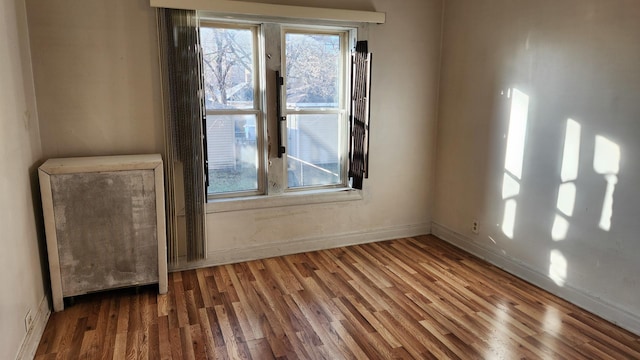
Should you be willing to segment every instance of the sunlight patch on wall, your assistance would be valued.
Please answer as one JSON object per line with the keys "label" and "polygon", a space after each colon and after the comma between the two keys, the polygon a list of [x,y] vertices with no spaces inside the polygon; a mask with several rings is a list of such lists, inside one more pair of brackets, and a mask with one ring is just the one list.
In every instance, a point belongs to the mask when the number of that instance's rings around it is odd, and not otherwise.
{"label": "sunlight patch on wall", "polygon": [[559,286],[564,286],[567,276],[567,260],[561,252],[557,250],[552,250],[550,254],[550,258],[549,277]]}
{"label": "sunlight patch on wall", "polygon": [[528,117],[529,97],[525,94],[517,89],[513,89],[512,96],[512,104],[511,108],[505,162],[505,169],[515,176],[518,180],[522,178],[522,174]]}
{"label": "sunlight patch on wall", "polygon": [[607,184],[599,226],[603,231],[610,231],[611,227],[611,221],[613,214],[613,196],[615,191],[615,187],[617,183],[621,157],[621,151],[619,146],[614,142],[602,136],[597,135],[595,139],[594,168],[596,173],[604,175]]}
{"label": "sunlight patch on wall", "polygon": [[569,217],[573,216],[576,198],[576,191],[577,191],[575,183],[570,182],[561,184],[559,188],[557,206],[558,210],[564,214]]}
{"label": "sunlight patch on wall", "polygon": [[502,196],[505,201],[505,208],[502,226],[502,232],[512,240],[514,237],[517,205],[516,197],[520,194],[520,182],[522,178],[525,145],[527,132],[527,127],[529,103],[529,96],[517,89],[510,89],[508,93],[512,100],[511,105],[505,160],[505,171],[503,179]]}
{"label": "sunlight patch on wall", "polygon": [[515,223],[517,205],[517,201],[513,199],[506,200],[504,215],[502,225],[502,230],[505,235],[511,239],[514,239]]}
{"label": "sunlight patch on wall", "polygon": [[570,225],[567,219],[560,215],[556,214],[552,229],[552,239],[555,241],[560,241],[566,239],[568,234],[569,227]]}
{"label": "sunlight patch on wall", "polygon": [[567,119],[563,156],[561,174],[561,178],[562,182],[574,181],[578,178],[581,136],[581,125],[573,119]]}
{"label": "sunlight patch on wall", "polygon": [[561,172],[560,176],[562,182],[559,187],[556,207],[559,212],[556,216],[551,231],[551,236],[554,241],[561,241],[566,239],[570,225],[568,218],[573,216],[576,201],[577,189],[575,182],[578,177],[580,155],[581,135],[581,125],[574,120],[569,118],[567,122],[564,143]]}
{"label": "sunlight patch on wall", "polygon": [[513,178],[510,174],[506,173],[505,172],[503,180],[502,198],[507,199],[512,198],[520,194],[520,185],[517,180]]}

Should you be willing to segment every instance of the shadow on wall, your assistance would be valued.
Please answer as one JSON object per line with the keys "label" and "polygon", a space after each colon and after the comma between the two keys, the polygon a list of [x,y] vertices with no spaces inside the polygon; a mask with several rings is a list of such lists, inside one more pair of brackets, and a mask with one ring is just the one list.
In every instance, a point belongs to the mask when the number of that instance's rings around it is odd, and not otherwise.
{"label": "shadow on wall", "polygon": [[[581,142],[592,141],[594,150],[593,157],[593,173],[603,176],[606,184],[603,190],[603,197],[598,226],[601,230],[607,232],[611,231],[614,208],[614,196],[620,170],[621,150],[618,144],[599,134],[590,139],[585,135],[583,141],[582,125],[577,121],[569,117],[566,121],[563,150],[561,155],[560,183],[558,187],[554,222],[549,233],[551,239],[557,243],[566,240],[570,230],[577,198],[580,194],[577,186],[580,182],[579,171],[581,152]],[[503,218],[500,227],[503,235],[514,241],[517,236],[516,221],[518,214],[518,205],[526,151],[536,151],[532,149],[527,149],[527,130],[530,97],[520,90],[513,88],[502,94],[511,100],[502,189],[502,200],[504,204]],[[560,249],[552,249],[549,254],[549,264],[548,277],[559,286],[564,286],[568,271],[568,261]],[[584,188],[582,191],[591,193],[597,189]],[[495,243],[495,239],[489,238]]]}
{"label": "shadow on wall", "polygon": [[29,177],[31,181],[31,191],[35,225],[37,234],[38,248],[44,292],[48,297],[51,293],[51,288],[49,268],[48,254],[47,250],[43,211],[41,195],[39,179],[38,169],[44,162],[44,160],[39,160],[28,169]]}

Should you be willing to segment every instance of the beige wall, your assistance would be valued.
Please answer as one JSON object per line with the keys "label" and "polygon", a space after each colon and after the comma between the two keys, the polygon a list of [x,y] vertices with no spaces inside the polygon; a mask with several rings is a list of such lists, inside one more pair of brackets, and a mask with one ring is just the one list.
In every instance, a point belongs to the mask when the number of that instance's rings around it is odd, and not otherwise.
{"label": "beige wall", "polygon": [[[448,0],[445,7],[442,69],[434,214],[434,231],[541,285],[636,331],[640,332],[640,263],[636,257],[640,252],[638,212],[640,171],[637,160],[640,156],[640,41],[640,3],[632,0],[570,0],[564,1]],[[519,195],[503,197],[503,182],[510,121],[511,100],[508,89],[517,89],[529,97],[522,175],[514,180],[520,185]],[[572,128],[581,128],[571,147],[580,156],[563,156],[568,119],[575,121]],[[511,222],[505,212],[507,201],[516,206],[512,235],[502,229]],[[605,205],[607,182],[604,172],[609,172],[612,205]],[[603,208],[612,210],[609,226],[601,221]],[[564,158],[566,170],[578,168],[576,175],[561,177]],[[472,219],[480,220],[479,235],[471,233]],[[619,172],[615,174],[617,161],[616,146],[620,149]],[[567,189],[575,187],[575,201]]]}
{"label": "beige wall", "polygon": [[25,7],[24,1],[2,0],[0,4],[0,76],[0,150],[0,249],[0,283],[4,289],[0,293],[0,359],[14,359],[27,335],[24,324],[24,317],[30,309],[35,316],[44,297],[44,289],[39,249],[37,225],[42,220],[34,214],[34,197],[40,194],[31,190],[36,181],[36,169],[41,157],[41,152],[30,59]]}
{"label": "beige wall", "polygon": [[[429,232],[437,89],[440,41],[441,0],[415,0],[398,2],[390,0],[335,2],[293,0],[279,3],[314,6],[330,6],[387,12],[387,24],[372,25],[367,35],[374,55],[370,178],[365,184],[364,200],[359,201],[209,214],[207,218],[209,255],[213,261],[235,259],[364,241]],[[147,0],[90,1],[84,2],[62,0],[53,2],[28,2],[37,96],[41,122],[44,157],[114,154],[161,151],[162,145],[160,88],[156,43],[155,16]]]}
{"label": "beige wall", "polygon": [[160,92],[155,12],[150,9],[148,0],[110,1],[28,1],[27,3],[38,109],[41,116],[42,149],[46,158],[60,157],[146,153],[161,152],[163,148],[162,111]]}

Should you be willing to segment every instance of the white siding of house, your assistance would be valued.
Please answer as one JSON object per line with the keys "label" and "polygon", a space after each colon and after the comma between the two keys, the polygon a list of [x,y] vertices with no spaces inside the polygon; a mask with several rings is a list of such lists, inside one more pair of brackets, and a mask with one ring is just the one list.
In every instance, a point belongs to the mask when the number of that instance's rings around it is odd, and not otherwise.
{"label": "white siding of house", "polygon": [[207,149],[209,156],[208,170],[225,169],[234,168],[236,155],[234,122],[232,117],[228,116],[207,116],[207,123],[206,131],[207,139]]}

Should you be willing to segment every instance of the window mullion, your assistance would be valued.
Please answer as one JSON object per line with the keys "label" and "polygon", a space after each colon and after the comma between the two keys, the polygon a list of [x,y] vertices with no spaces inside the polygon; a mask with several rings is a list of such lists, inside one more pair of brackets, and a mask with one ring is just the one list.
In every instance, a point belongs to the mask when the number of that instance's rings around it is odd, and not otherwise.
{"label": "window mullion", "polygon": [[[266,189],[267,195],[278,195],[284,192],[284,184],[286,184],[286,171],[284,158],[278,158],[277,137],[278,125],[278,115],[276,112],[276,72],[281,72],[282,68],[281,61],[281,25],[276,23],[264,23],[262,26],[262,36],[264,49],[261,53],[261,60],[264,67],[264,80],[263,97],[265,106],[265,110],[264,114],[266,122],[264,137],[268,143],[265,150],[268,159],[266,175],[267,177],[267,185]],[[283,144],[286,146],[286,137]]]}

